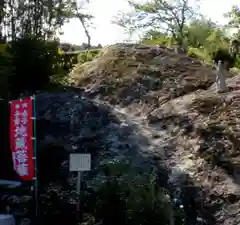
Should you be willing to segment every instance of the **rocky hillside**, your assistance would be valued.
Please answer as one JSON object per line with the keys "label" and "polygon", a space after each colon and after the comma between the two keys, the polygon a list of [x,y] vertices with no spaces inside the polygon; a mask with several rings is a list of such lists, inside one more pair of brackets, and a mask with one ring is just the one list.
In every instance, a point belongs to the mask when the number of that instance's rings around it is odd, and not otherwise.
{"label": "rocky hillside", "polygon": [[171,49],[129,44],[118,44],[105,49],[100,56],[93,61],[83,65],[76,66],[69,77],[75,86],[84,88],[89,97],[93,97],[99,101],[107,102],[122,112],[133,121],[138,121],[140,133],[150,140],[146,152],[150,152],[160,158],[159,163],[164,162],[167,168],[179,168],[191,176],[196,186],[200,187],[203,199],[202,212],[208,212],[208,224],[222,224],[235,225],[239,224],[240,218],[239,208],[240,202],[239,182],[240,154],[239,146],[240,142],[239,123],[239,85],[239,77],[229,73],[228,77],[229,92],[222,94],[216,94],[214,86],[215,78],[215,72],[195,59],[187,57],[183,54],[176,54]]}
{"label": "rocky hillside", "polygon": [[152,47],[141,45],[120,44],[106,48],[98,58],[91,62],[83,65],[76,66],[70,75],[73,82],[89,91],[94,95],[98,95],[102,100],[108,100],[111,104],[128,105],[128,106],[137,104],[142,106],[145,104],[157,107],[166,102],[175,98],[200,89],[207,89],[215,82],[215,73],[209,68],[203,67],[198,60],[174,53],[171,49]]}
{"label": "rocky hillside", "polygon": [[[155,189],[156,181],[161,188],[167,185],[167,170],[160,164],[154,164],[154,155],[151,151],[151,145],[147,137],[142,133],[138,120],[134,121],[123,113],[105,104],[90,99],[79,88],[75,92],[71,91],[47,93],[39,93],[36,98],[38,154],[38,168],[40,220],[39,224],[50,224],[54,223],[62,225],[68,224],[73,225],[79,224],[76,220],[76,173],[69,173],[69,153],[91,153],[92,160],[91,171],[83,174],[81,206],[81,211],[85,213],[79,217],[87,222],[82,224],[114,224],[118,225],[127,224],[131,225],[140,224],[142,220],[150,221],[154,224],[168,224],[169,217],[166,213],[169,207],[169,203],[166,197],[159,188]],[[27,184],[20,190],[0,190],[0,213],[4,209],[3,205],[10,205],[13,213],[16,217],[18,224],[30,224],[34,215],[29,188]],[[143,209],[145,207],[141,217],[138,210]],[[154,203],[154,211],[151,210]]]}

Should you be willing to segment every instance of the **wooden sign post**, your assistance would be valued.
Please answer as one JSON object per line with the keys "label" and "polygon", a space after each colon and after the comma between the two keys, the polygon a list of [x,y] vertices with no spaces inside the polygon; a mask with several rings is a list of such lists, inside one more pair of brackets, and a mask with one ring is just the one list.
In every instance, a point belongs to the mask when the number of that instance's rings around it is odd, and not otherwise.
{"label": "wooden sign post", "polygon": [[91,169],[91,154],[86,154],[72,153],[74,154],[70,154],[69,167],[70,172],[78,172],[76,189],[78,197],[77,204],[77,214],[79,217],[80,211],[80,200],[81,182],[81,173],[85,171],[90,171]]}

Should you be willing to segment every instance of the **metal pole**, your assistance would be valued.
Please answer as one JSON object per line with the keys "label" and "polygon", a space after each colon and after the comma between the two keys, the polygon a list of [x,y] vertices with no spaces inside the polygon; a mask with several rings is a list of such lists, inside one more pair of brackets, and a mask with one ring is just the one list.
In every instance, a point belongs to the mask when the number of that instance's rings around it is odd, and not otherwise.
{"label": "metal pole", "polygon": [[77,214],[77,218],[79,221],[80,217],[80,198],[81,184],[81,173],[82,172],[78,171],[77,181],[77,185],[76,189],[77,193],[77,209],[76,207]]}
{"label": "metal pole", "polygon": [[35,172],[34,183],[35,202],[35,211],[36,221],[36,225],[38,222],[38,187],[37,170],[37,148],[36,131],[36,97],[34,94],[32,98],[33,100],[33,124],[34,146],[34,168]]}
{"label": "metal pole", "polygon": [[77,195],[78,200],[77,205],[77,212],[81,211],[80,210],[80,197],[81,183],[81,173],[82,172],[78,171],[77,184],[77,193],[78,197]]}

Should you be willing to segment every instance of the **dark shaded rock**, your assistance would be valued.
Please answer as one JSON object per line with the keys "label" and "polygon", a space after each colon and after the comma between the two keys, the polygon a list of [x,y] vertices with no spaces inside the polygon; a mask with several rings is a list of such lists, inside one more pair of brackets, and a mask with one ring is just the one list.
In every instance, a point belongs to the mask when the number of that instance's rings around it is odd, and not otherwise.
{"label": "dark shaded rock", "polygon": [[160,120],[158,117],[150,114],[150,115],[147,116],[147,119],[149,124],[153,124],[159,122]]}
{"label": "dark shaded rock", "polygon": [[8,121],[9,115],[9,102],[6,100],[0,100],[0,146],[1,146],[0,153],[0,179],[12,179],[17,178],[16,174],[15,173],[12,168],[13,168],[12,159],[11,161],[12,154],[11,156],[11,151],[8,151],[9,147],[9,141],[8,143],[9,137],[8,138],[9,132],[9,119]]}
{"label": "dark shaded rock", "polygon": [[[98,179],[105,179],[103,175],[104,173],[105,165],[112,161],[121,162],[130,162],[139,170],[144,171],[152,165],[141,155],[140,151],[139,140],[142,138],[132,132],[133,128],[128,122],[124,122],[124,118],[120,119],[112,113],[112,109],[105,105],[97,103],[73,93],[62,92],[64,93],[44,93],[37,95],[36,101],[37,105],[37,120],[38,160],[39,170],[42,184],[52,182],[57,183],[61,186],[70,186],[75,190],[76,177],[74,173],[69,173],[68,164],[69,153],[91,153],[92,159],[92,171],[84,174],[84,179],[92,188]],[[45,168],[52,168],[49,174]],[[44,178],[44,174],[47,174],[48,178]]]}

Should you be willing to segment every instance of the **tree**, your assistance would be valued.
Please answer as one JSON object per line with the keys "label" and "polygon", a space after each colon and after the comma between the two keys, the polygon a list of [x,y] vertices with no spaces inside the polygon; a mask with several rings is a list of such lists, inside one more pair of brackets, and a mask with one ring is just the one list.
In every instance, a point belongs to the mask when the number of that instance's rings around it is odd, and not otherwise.
{"label": "tree", "polygon": [[[81,13],[82,4],[78,5],[76,0],[4,0],[6,1],[0,0],[0,39],[14,40],[20,37],[29,36],[33,35],[45,39],[51,39],[55,38],[56,32],[58,30],[71,18],[79,18],[86,33],[90,43],[90,36],[88,31],[88,27],[87,23],[92,17],[89,13],[87,14]],[[82,0],[80,3],[88,4],[90,2],[87,0]]]}
{"label": "tree", "polygon": [[2,29],[3,34],[2,35],[9,39],[14,40],[19,37],[22,37],[26,35],[30,36],[33,35],[43,38],[53,35],[58,28],[61,27],[68,18],[68,12],[71,8],[68,0],[6,0],[4,3],[1,16],[0,25]]}
{"label": "tree", "polygon": [[2,41],[3,37],[2,33],[3,25],[3,21],[5,12],[4,11],[5,5],[5,1],[4,0],[0,0],[0,41]]}
{"label": "tree", "polygon": [[137,29],[144,29],[146,30],[153,29],[170,33],[180,47],[183,47],[184,31],[184,27],[189,20],[193,18],[197,15],[196,7],[190,5],[189,0],[178,0],[174,1],[166,0],[152,0],[146,3],[137,3],[132,0],[128,2],[134,11],[126,14],[124,13],[119,14],[114,22],[115,23],[123,27],[132,33]]}
{"label": "tree", "polygon": [[230,28],[234,28],[236,31],[234,35],[233,34],[234,38],[240,39],[240,11],[238,6],[236,5],[234,5],[231,10],[231,11],[226,13],[224,16],[229,19],[229,21],[227,27]]}
{"label": "tree", "polygon": [[144,44],[148,44],[161,45],[170,45],[171,41],[172,38],[166,33],[161,32],[157,30],[152,29],[152,30],[147,31],[143,36],[141,40]]}
{"label": "tree", "polygon": [[231,10],[232,11],[225,13],[227,14],[224,14],[225,17],[229,19],[228,26],[232,28],[235,28],[240,29],[240,11],[238,6],[236,5],[234,5]]}
{"label": "tree", "polygon": [[46,35],[47,39],[50,39],[55,36],[56,32],[56,30],[60,29],[64,23],[68,21],[73,10],[72,8],[72,4],[75,0],[45,0],[42,5],[43,9],[43,18],[44,20],[42,24],[44,32]]}
{"label": "tree", "polygon": [[219,28],[215,28],[209,35],[206,40],[204,47],[207,48],[209,53],[215,52],[216,51],[221,48],[227,50],[229,46],[229,44],[225,37],[225,32],[224,30]]}
{"label": "tree", "polygon": [[186,37],[188,41],[188,45],[189,45],[192,47],[197,48],[206,46],[206,41],[210,34],[211,35],[217,27],[217,25],[211,21],[206,19],[202,17],[203,18],[192,20],[188,26],[185,26],[184,31]]}
{"label": "tree", "polygon": [[165,33],[161,32],[157,30],[152,29],[148,31],[144,34],[143,39],[150,39],[152,40],[157,39],[162,37],[166,37],[168,35]]}
{"label": "tree", "polygon": [[91,25],[91,21],[94,17],[89,13],[86,13],[82,12],[82,8],[83,10],[86,3],[88,4],[89,2],[89,0],[81,0],[80,2],[78,1],[74,1],[72,4],[72,13],[71,17],[76,18],[78,18],[81,24],[87,38],[87,42],[88,48],[87,46],[88,50],[91,46],[91,36],[89,30],[89,29],[92,24]]}

